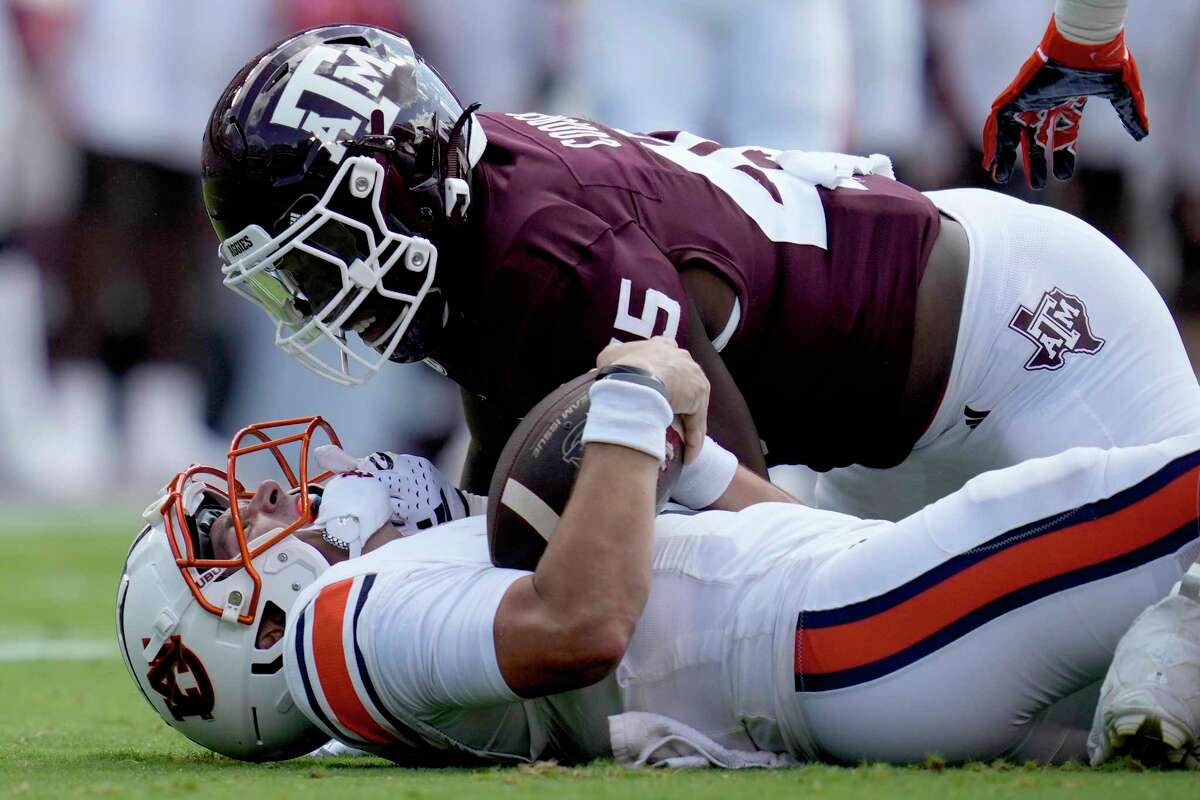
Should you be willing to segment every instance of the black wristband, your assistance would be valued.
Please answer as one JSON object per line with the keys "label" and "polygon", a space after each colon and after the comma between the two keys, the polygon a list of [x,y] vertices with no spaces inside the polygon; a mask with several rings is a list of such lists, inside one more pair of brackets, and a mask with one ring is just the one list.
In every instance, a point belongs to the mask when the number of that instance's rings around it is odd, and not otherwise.
{"label": "black wristband", "polygon": [[613,364],[599,370],[594,381],[607,380],[620,380],[646,386],[655,390],[670,404],[670,396],[665,383],[659,378],[643,368],[621,364]]}

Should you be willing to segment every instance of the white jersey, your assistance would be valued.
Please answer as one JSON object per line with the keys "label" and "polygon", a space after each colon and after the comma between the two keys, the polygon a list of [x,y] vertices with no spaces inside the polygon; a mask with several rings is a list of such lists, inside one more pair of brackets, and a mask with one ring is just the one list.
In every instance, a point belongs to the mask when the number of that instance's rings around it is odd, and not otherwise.
{"label": "white jersey", "polygon": [[331,568],[299,596],[288,616],[286,672],[292,695],[309,719],[335,738],[402,762],[450,762],[472,757],[506,761],[548,758],[576,761],[610,755],[608,718],[629,711],[648,711],[685,723],[725,746],[742,750],[809,752],[806,734],[783,719],[794,695],[793,662],[796,622],[806,576],[813,564],[847,547],[862,530],[880,524],[789,504],[763,504],[739,513],[667,514],[657,520],[652,586],[647,605],[625,656],[612,676],[586,689],[524,701],[505,684],[496,658],[493,628],[496,609],[509,586],[528,572],[496,568],[489,562],[484,517],[471,517],[389,545]]}
{"label": "white jersey", "polygon": [[1118,640],[1141,610],[1161,598],[1200,552],[1200,434],[1132,448],[1080,448],[978,476],[963,488],[899,522],[869,521],[795,505],[763,504],[744,510],[658,517],[650,596],[626,654],[610,677],[583,690],[523,702],[505,684],[497,662],[493,632],[496,611],[507,588],[526,574],[489,564],[482,516],[451,523],[331,568],[300,595],[288,615],[285,666],[290,694],[314,723],[339,740],[403,762],[424,765],[476,759],[512,761],[555,757],[569,762],[611,754],[626,764],[690,754],[723,765],[761,763],[736,756],[770,753],[843,761],[919,761],[936,751],[952,762],[1003,757],[1044,760],[1082,758],[1096,691]]}

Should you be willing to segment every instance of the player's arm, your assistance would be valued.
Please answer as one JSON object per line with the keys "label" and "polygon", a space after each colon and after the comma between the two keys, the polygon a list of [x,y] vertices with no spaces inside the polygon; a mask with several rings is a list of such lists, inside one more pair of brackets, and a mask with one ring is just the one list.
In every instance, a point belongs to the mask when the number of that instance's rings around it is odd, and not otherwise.
{"label": "player's arm", "polygon": [[1081,116],[1090,95],[1109,99],[1129,134],[1139,141],[1150,132],[1136,63],[1125,44],[1123,25],[1129,0],[1059,0],[1041,43],[1021,67],[1014,81],[995,99],[983,131],[983,165],[998,183],[1006,183],[1012,173],[1018,148],[1022,151],[1027,183],[1036,190],[1044,187],[1049,170],[1062,181],[1071,177],[1075,163],[1075,148]]}
{"label": "player's arm", "polygon": [[720,333],[728,319],[728,310],[724,314],[714,313],[713,308],[728,308],[732,305],[733,291],[709,271],[693,267],[681,273],[682,282],[688,293],[689,323],[685,346],[710,379],[711,389],[708,422],[709,435],[735,454],[740,462],[759,476],[766,477],[767,469],[758,432],[747,403],[712,341]]}
{"label": "player's arm", "polygon": [[463,490],[480,495],[487,495],[496,463],[517,422],[484,398],[464,389],[461,393],[465,418],[470,436],[470,440],[460,483]]}
{"label": "player's arm", "polygon": [[665,337],[616,345],[605,353],[619,352],[611,362],[646,368],[665,383],[670,402],[653,388],[624,381],[600,380],[590,390],[591,406],[584,431],[585,453],[570,500],[534,574],[513,583],[504,596],[495,616],[494,637],[499,669],[509,687],[521,697],[534,697],[575,689],[595,683],[614,669],[624,654],[648,596],[657,474],[665,446],[665,430],[675,412],[684,415],[685,429],[703,415],[708,393],[708,380],[689,355]]}
{"label": "player's arm", "polygon": [[[399,534],[407,536],[443,523],[483,513],[486,505],[486,497],[462,490],[432,462],[423,457],[386,451],[376,451],[364,457],[355,457],[333,444],[318,447],[312,452],[316,465],[334,475],[325,485],[316,525],[335,539],[345,542],[363,539],[379,525],[376,521],[364,526],[363,519],[387,519]],[[357,535],[349,537],[334,532],[344,521],[356,518]],[[375,483],[380,491],[374,492],[350,487]],[[364,516],[359,507],[365,504],[380,509]],[[363,484],[362,478],[374,479]]]}
{"label": "player's arm", "polygon": [[799,500],[740,464],[727,487],[715,501],[706,508],[718,510],[737,511],[759,503],[774,502],[801,504]]}
{"label": "player's arm", "polygon": [[737,511],[757,503],[772,502],[799,503],[796,499],[738,462],[737,456],[706,435],[696,457],[683,466],[671,494],[672,501],[697,510],[720,510]]}
{"label": "player's arm", "polygon": [[[673,337],[680,346],[686,348],[708,377],[712,392],[707,424],[711,436],[736,454],[741,462],[762,476],[767,475],[761,442],[747,403],[712,341],[726,328],[737,295],[722,278],[699,262],[677,269],[638,226],[630,224],[609,232],[596,241],[577,274],[593,276],[584,294],[595,316],[590,324],[603,332],[604,342],[663,334]],[[593,339],[590,346],[603,345]]]}

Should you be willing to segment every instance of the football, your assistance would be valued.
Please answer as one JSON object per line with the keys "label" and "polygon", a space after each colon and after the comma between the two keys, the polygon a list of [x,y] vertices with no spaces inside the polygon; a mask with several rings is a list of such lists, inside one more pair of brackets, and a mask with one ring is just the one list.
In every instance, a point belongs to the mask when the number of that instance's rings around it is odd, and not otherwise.
{"label": "football", "polygon": [[[596,375],[593,371],[564,384],[549,394],[524,417],[509,439],[497,463],[488,493],[487,528],[491,560],[497,567],[534,570],[567,504],[583,455],[582,434],[589,407],[589,389]],[[662,509],[679,477],[683,455],[682,427],[677,417],[667,431],[666,460],[660,468],[657,489],[657,508]]]}

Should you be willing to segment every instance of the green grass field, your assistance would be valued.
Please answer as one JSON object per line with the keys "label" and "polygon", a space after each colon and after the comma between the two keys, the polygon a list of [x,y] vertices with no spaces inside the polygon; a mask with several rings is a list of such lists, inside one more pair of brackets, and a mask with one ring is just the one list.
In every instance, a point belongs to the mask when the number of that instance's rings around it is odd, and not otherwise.
{"label": "green grass field", "polygon": [[[604,800],[637,797],[700,800],[738,796],[767,800],[772,798],[1001,797],[1145,798],[1195,797],[1200,783],[1194,772],[1142,772],[1134,765],[1099,772],[1076,766],[1052,769],[1018,765],[970,765],[960,769],[902,768],[868,765],[853,769],[819,766],[773,772],[627,771],[609,764],[569,769],[540,764],[524,769],[404,770],[377,759],[300,760],[274,765],[247,765],[209,755],[164,726],[137,693],[116,653],[113,625],[114,586],[126,547],[137,525],[131,514],[122,526],[111,512],[95,520],[79,514],[48,523],[30,518],[9,519],[0,526],[0,608],[5,609],[0,634],[0,797],[233,797],[253,799],[309,797],[467,798],[492,797]],[[33,658],[39,653],[55,654],[56,658]]]}

